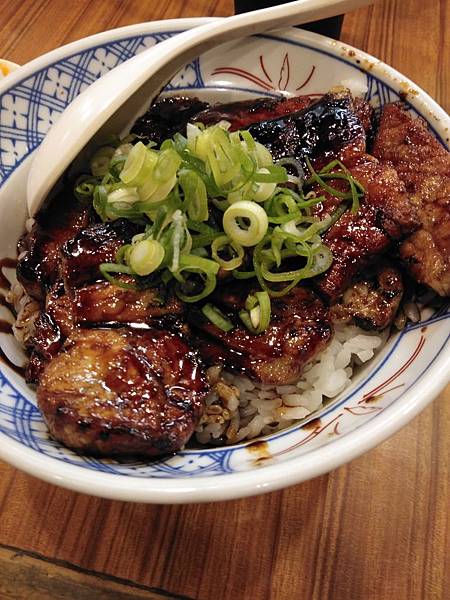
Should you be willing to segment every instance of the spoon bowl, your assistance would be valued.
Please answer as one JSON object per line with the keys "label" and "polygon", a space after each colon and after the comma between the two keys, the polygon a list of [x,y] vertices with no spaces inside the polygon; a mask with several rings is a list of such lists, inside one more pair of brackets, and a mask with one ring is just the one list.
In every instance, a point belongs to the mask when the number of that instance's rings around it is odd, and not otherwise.
{"label": "spoon bowl", "polygon": [[298,0],[294,2],[218,20],[182,33],[139,54],[111,71],[78,96],[64,112],[43,141],[33,161],[27,184],[27,203],[30,216],[35,215],[62,175],[87,144],[98,145],[98,141],[112,133],[121,133],[131,124],[130,118],[155,98],[166,84],[183,65],[200,54],[228,41],[290,25],[297,25],[319,19],[331,17],[367,4],[373,0]]}

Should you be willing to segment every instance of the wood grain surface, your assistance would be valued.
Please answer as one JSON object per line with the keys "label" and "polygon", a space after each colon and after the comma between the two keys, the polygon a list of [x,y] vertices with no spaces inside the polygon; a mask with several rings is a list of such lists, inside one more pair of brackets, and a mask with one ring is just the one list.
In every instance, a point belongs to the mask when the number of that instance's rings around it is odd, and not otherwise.
{"label": "wood grain surface", "polygon": [[[449,389],[408,426],[373,451],[330,474],[280,492],[228,503],[165,507],[107,501],[58,489],[0,463],[0,598],[19,600],[70,599],[192,598],[198,600],[264,599],[285,600],[447,600],[450,596],[450,402]],[[0,56],[21,64],[64,43],[112,27],[149,20],[191,16],[232,14],[231,0],[165,0],[0,0]],[[387,0],[345,16],[342,39],[385,60],[418,83],[450,111],[450,0]]]}

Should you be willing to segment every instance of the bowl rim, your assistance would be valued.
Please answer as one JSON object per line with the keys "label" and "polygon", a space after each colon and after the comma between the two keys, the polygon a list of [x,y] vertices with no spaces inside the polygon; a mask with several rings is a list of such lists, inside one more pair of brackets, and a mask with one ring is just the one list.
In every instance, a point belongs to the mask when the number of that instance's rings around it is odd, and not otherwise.
{"label": "bowl rim", "polygon": [[[0,458],[14,466],[47,482],[90,495],[125,501],[171,504],[227,500],[255,495],[287,487],[323,474],[361,455],[392,435],[423,410],[442,390],[450,378],[450,353],[443,352],[430,362],[424,385],[423,375],[419,383],[420,391],[412,387],[390,406],[384,409],[381,418],[374,417],[370,421],[338,438],[301,456],[295,456],[280,463],[259,467],[252,470],[220,475],[185,478],[132,477],[125,475],[105,473],[66,463],[40,453],[2,434],[5,443],[0,445]],[[93,45],[129,36],[156,33],[162,29],[181,30],[199,25],[214,19],[200,18],[157,21],[137,24],[105,31],[62,46],[31,61],[11,74],[0,83],[0,94],[44,67]],[[350,56],[356,56],[395,80],[406,84],[418,94],[419,106],[424,106],[437,121],[442,118],[449,119],[444,110],[423,90],[403,75],[376,58],[347,44],[314,33],[291,28],[265,34],[275,38],[277,34],[290,32],[299,40],[319,44],[326,53],[339,58],[344,52],[348,62]],[[356,65],[362,72],[368,72],[362,65]],[[414,107],[415,93],[411,102]],[[450,338],[448,333],[444,346]]]}

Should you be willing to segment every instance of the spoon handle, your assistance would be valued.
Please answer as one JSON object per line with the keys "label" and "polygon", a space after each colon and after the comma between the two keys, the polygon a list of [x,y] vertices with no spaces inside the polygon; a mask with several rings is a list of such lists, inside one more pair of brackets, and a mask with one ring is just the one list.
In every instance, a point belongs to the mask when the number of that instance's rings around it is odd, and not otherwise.
{"label": "spoon handle", "polygon": [[[316,33],[339,40],[344,16],[343,14],[308,23],[300,24],[301,29]],[[253,11],[259,8],[265,8],[282,4],[283,2],[279,0],[259,0],[257,3],[256,0],[234,0],[235,14],[240,14]]]}

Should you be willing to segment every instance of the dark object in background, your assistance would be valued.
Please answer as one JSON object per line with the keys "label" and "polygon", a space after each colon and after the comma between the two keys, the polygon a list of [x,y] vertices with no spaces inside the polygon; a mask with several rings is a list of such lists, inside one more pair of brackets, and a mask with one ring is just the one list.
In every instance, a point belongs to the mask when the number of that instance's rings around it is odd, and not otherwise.
{"label": "dark object in background", "polygon": [[[324,35],[335,39],[339,39],[343,20],[343,15],[329,18],[302,25],[301,28],[310,31]],[[283,3],[283,0],[235,0],[235,13],[238,14],[268,7],[276,6]]]}

